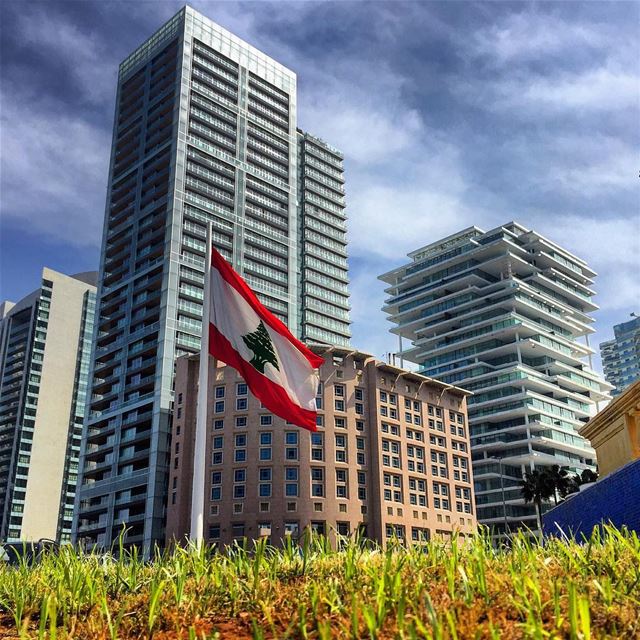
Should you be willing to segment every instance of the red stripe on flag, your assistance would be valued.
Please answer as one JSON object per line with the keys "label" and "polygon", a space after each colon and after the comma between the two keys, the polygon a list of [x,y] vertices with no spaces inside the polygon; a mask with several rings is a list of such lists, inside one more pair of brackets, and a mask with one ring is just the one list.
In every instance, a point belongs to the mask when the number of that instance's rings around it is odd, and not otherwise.
{"label": "red stripe on flag", "polygon": [[211,323],[209,329],[209,351],[211,355],[237,370],[247,383],[252,393],[274,414],[298,426],[314,432],[317,431],[316,420],[317,413],[295,404],[287,394],[285,389],[257,371],[250,363],[242,358],[223,334]]}
{"label": "red stripe on flag", "polygon": [[[259,317],[274,330],[291,342],[305,357],[313,368],[318,368],[323,364],[324,360],[322,357],[314,353],[291,333],[284,323],[267,310],[247,284],[235,271],[223,256],[212,246],[212,262],[211,266],[219,271],[224,280],[230,284],[252,307]],[[229,364],[225,359],[221,357],[221,359]]]}

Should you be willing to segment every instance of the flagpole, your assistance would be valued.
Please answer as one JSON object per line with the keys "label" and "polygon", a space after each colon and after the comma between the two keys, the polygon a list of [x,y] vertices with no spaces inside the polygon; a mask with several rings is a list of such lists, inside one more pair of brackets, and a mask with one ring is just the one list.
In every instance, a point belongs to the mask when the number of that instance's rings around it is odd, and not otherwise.
{"label": "flagpole", "polygon": [[199,547],[204,543],[204,513],[205,489],[207,426],[208,382],[210,306],[210,277],[211,265],[212,225],[210,220],[207,225],[206,237],[204,289],[201,345],[199,366],[195,439],[194,448],[190,539]]}

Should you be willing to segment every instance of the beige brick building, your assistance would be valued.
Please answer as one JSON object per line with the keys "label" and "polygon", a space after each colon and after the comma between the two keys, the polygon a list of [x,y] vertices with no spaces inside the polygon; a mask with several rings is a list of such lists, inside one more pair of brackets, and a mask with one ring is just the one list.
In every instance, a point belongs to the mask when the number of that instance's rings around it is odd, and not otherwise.
{"label": "beige brick building", "polygon": [[[312,434],[271,415],[248,390],[236,371],[211,359],[209,381],[207,476],[204,532],[209,541],[224,544],[243,537],[268,537],[275,545],[286,535],[299,536],[307,526],[333,536],[335,531],[347,535],[359,530],[368,537],[383,542],[395,535],[412,542],[438,535],[449,536],[455,529],[465,536],[476,529],[465,390],[383,363],[367,354],[340,347],[320,347],[315,350],[324,356],[318,400],[318,431]],[[189,533],[193,447],[197,392],[198,356],[184,356],[177,364],[169,494],[167,513],[167,543],[183,539]]]}

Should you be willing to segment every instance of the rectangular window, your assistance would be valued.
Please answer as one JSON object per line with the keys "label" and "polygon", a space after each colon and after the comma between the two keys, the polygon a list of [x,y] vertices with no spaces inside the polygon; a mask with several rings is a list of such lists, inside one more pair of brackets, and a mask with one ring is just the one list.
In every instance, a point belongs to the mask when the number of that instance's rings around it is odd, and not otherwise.
{"label": "rectangular window", "polygon": [[259,451],[259,459],[262,461],[268,461],[272,459],[272,448],[270,447],[261,447]]}
{"label": "rectangular window", "polygon": [[239,396],[246,396],[248,393],[248,388],[246,384],[247,383],[237,383],[236,388],[236,395]]}
{"label": "rectangular window", "polygon": [[235,437],[235,446],[238,447],[245,447],[247,442],[247,435],[245,434],[237,434]]}
{"label": "rectangular window", "polygon": [[338,411],[344,411],[345,407],[344,400],[339,399],[335,399],[335,410]]}
{"label": "rectangular window", "polygon": [[245,462],[246,460],[246,449],[239,449],[235,451],[235,453],[234,458],[235,462]]}
{"label": "rectangular window", "polygon": [[214,408],[214,412],[217,413],[223,413],[225,409],[225,405],[224,400],[220,400],[215,402]]}
{"label": "rectangular window", "polygon": [[235,426],[240,428],[242,427],[246,427],[247,425],[247,417],[245,416],[239,416],[235,418]]}
{"label": "rectangular window", "polygon": [[287,431],[289,432],[285,432],[285,444],[288,445],[297,445],[298,443],[298,432],[292,431]]}
{"label": "rectangular window", "polygon": [[236,398],[236,410],[239,411],[243,411],[247,410],[248,404],[248,400],[245,396],[244,398]]}
{"label": "rectangular window", "polygon": [[271,483],[260,483],[259,486],[259,496],[262,497],[270,497],[271,495]]}
{"label": "rectangular window", "polygon": [[265,433],[261,433],[260,436],[260,444],[263,445],[271,445],[272,443],[272,434],[271,432],[267,432]]}
{"label": "rectangular window", "polygon": [[223,386],[218,386],[216,387],[215,388],[215,393],[214,391],[215,398],[224,398],[225,396],[225,387]]}
{"label": "rectangular window", "polygon": [[215,419],[213,424],[214,428],[214,430],[222,430],[224,427],[224,420],[220,419]]}
{"label": "rectangular window", "polygon": [[340,397],[344,397],[345,393],[345,387],[342,385],[334,385],[334,392],[335,396]]}
{"label": "rectangular window", "polygon": [[244,469],[236,469],[234,472],[234,482],[238,483],[242,483],[245,482],[246,478],[246,470]]}
{"label": "rectangular window", "polygon": [[215,450],[224,448],[223,447],[223,436],[217,436],[213,438],[213,443],[212,448]]}
{"label": "rectangular window", "polygon": [[261,468],[259,471],[259,478],[261,482],[271,481],[272,477],[272,469],[270,468]]}
{"label": "rectangular window", "polygon": [[356,388],[354,392],[355,401],[356,400],[363,400],[363,390],[360,388]]}
{"label": "rectangular window", "polygon": [[260,418],[260,426],[270,426],[272,423],[272,416],[270,415],[261,415]]}

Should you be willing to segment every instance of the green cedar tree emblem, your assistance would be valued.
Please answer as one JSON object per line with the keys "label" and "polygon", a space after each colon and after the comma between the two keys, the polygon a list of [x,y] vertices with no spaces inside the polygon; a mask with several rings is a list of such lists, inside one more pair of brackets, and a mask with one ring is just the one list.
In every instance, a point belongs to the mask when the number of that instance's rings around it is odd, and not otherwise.
{"label": "green cedar tree emblem", "polygon": [[242,336],[244,342],[254,355],[250,362],[260,373],[264,374],[264,368],[267,363],[272,364],[276,370],[279,370],[276,354],[274,350],[270,336],[263,322],[261,320],[256,331]]}

